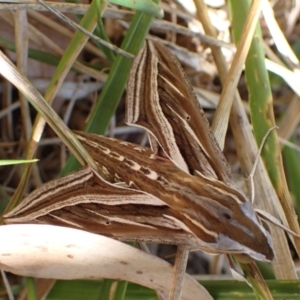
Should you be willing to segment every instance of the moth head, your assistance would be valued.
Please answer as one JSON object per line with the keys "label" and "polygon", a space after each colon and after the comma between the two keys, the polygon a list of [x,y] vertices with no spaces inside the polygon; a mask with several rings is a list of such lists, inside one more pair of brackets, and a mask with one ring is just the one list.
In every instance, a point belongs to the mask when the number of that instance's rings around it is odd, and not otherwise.
{"label": "moth head", "polygon": [[[250,257],[255,260],[264,261],[271,261],[274,257],[272,242],[270,235],[260,223],[255,214],[249,219],[245,215],[244,220],[240,220],[230,221],[224,226],[228,227],[222,232],[218,236],[217,243],[217,247],[221,249],[223,248],[225,253],[239,254],[240,261],[247,261]],[[254,212],[252,207],[247,208],[247,212],[252,211]]]}
{"label": "moth head", "polygon": [[[240,227],[245,234],[240,241],[244,249],[243,253],[248,255],[256,260],[271,261],[274,257],[272,241],[271,237],[268,231],[264,227],[260,221],[251,203],[249,202],[244,202],[239,205],[242,215],[238,218],[240,224],[234,227]],[[239,245],[236,245],[237,248]]]}
{"label": "moth head", "polygon": [[204,251],[212,253],[216,253],[245,254],[256,260],[265,261],[271,261],[274,256],[271,238],[269,234],[259,220],[250,202],[247,202],[245,198],[241,193],[239,198],[236,197],[240,194],[235,190],[230,193],[228,189],[224,194],[210,192],[209,197],[201,196],[193,202],[198,204],[192,208],[188,208],[183,210],[185,218],[189,223],[189,227],[199,239],[199,247]]}

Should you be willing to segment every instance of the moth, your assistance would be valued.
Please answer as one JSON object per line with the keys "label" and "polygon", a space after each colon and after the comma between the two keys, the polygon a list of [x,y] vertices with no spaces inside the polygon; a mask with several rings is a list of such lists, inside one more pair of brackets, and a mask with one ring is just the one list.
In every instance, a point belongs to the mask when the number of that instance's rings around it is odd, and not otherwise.
{"label": "moth", "polygon": [[271,261],[274,255],[270,236],[259,220],[251,204],[244,195],[234,187],[226,161],[210,129],[209,124],[195,96],[191,85],[176,58],[161,44],[147,41],[135,60],[130,75],[127,89],[126,116],[128,124],[145,128],[149,134],[151,149],[115,139],[83,132],[76,132],[77,137],[90,153],[96,162],[104,178],[100,177],[87,167],[44,185],[32,193],[13,210],[4,216],[6,223],[43,223],[63,225],[87,230],[125,240],[135,240],[188,245],[209,253],[245,254],[256,260]]}

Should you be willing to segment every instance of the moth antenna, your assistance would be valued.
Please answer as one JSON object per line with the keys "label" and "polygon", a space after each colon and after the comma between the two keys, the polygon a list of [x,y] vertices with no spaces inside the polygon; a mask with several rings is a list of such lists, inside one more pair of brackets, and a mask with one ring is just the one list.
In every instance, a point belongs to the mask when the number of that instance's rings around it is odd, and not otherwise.
{"label": "moth antenna", "polygon": [[294,150],[295,150],[300,153],[300,147],[289,141],[283,138],[279,137],[279,139],[280,143],[284,145],[285,146],[289,147]]}
{"label": "moth antenna", "polygon": [[254,204],[255,192],[254,186],[254,182],[253,180],[255,172],[257,168],[257,166],[262,150],[269,135],[274,129],[278,129],[278,126],[274,126],[270,128],[269,128],[263,138],[259,148],[251,171],[247,179],[249,179],[250,183],[250,195],[251,203]]}
{"label": "moth antenna", "polygon": [[255,209],[255,210],[261,218],[265,221],[269,222],[274,225],[280,228],[286,232],[286,233],[290,234],[295,237],[299,239],[300,239],[300,235],[296,233],[284,225],[280,223],[280,221],[275,217],[269,213],[265,211],[259,209]]}

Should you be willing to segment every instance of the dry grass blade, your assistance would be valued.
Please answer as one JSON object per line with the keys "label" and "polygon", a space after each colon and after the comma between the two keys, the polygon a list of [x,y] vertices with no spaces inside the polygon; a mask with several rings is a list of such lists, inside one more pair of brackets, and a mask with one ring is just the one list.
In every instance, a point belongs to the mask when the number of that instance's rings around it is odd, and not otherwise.
{"label": "dry grass blade", "polygon": [[[64,140],[64,136],[68,136],[68,137],[71,142],[68,143],[69,147],[75,150],[74,152],[77,152],[74,147],[75,144],[80,149],[80,143],[76,139],[70,130],[64,124],[55,112],[44,100],[41,96],[30,83],[27,79],[20,74],[16,68],[6,56],[1,51],[0,57],[3,68],[1,71],[1,74],[16,86],[18,87],[20,91],[24,94],[31,100],[33,105],[38,108],[39,107],[44,118],[47,119],[50,124],[52,124],[53,128],[57,128],[59,124],[64,129],[64,133],[58,131],[58,133]],[[78,154],[78,158],[84,165],[86,160],[82,157],[89,157],[83,150],[84,153]],[[91,161],[91,165],[96,169],[95,165]]]}
{"label": "dry grass blade", "polygon": [[223,83],[223,88],[219,103],[216,111],[212,125],[212,129],[219,143],[221,148],[223,148],[228,124],[229,117],[237,86],[246,59],[253,37],[254,32],[261,10],[262,2],[264,1],[258,0],[253,1],[246,20],[244,26],[243,33],[237,46],[237,51],[232,62],[232,64],[224,82]]}
{"label": "dry grass blade", "polygon": [[[140,284],[159,291],[163,299],[167,299],[169,288],[171,281],[173,269],[171,265],[164,261],[154,256],[148,254],[123,243],[98,235],[75,229],[56,226],[44,225],[9,225],[5,226],[0,226],[0,232],[2,237],[10,240],[10,243],[1,243],[0,250],[2,259],[0,264],[1,268],[10,272],[15,272],[20,275],[41,278],[53,278],[69,280],[72,279],[84,278],[88,279],[113,278],[117,279],[121,278],[136,282]],[[198,299],[200,294],[202,299],[212,300],[212,299],[205,289],[189,276],[186,274],[184,282],[182,294],[182,300],[187,300]]]}
{"label": "dry grass blade", "polygon": [[299,76],[299,70],[295,69],[297,70],[292,71],[290,70],[285,66],[280,65],[270,60],[266,59],[266,65],[267,69],[273,73],[278,75],[284,79],[287,83],[294,91],[299,97],[300,95],[300,85],[298,80]]}
{"label": "dry grass blade", "polygon": [[292,66],[299,67],[299,61],[294,52],[291,48],[278,24],[275,19],[273,9],[271,8],[271,4],[267,1],[261,1],[263,6],[262,12],[265,20],[272,36],[274,40],[276,46],[280,54],[281,54],[288,64],[292,64]]}
{"label": "dry grass blade", "polygon": [[295,95],[292,99],[287,109],[283,118],[280,123],[278,133],[279,137],[284,138],[282,139],[288,140],[295,131],[300,121],[300,99],[298,95]]}

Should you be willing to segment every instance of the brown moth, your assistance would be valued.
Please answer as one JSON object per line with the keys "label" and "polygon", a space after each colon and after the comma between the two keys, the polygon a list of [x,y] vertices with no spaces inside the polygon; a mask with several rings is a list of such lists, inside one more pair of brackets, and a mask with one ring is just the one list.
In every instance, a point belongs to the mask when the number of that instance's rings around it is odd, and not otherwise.
{"label": "brown moth", "polygon": [[[150,135],[152,149],[105,137],[82,132],[76,132],[78,138],[88,150],[105,176],[105,180],[98,178],[88,167],[47,184],[34,192],[10,213],[5,216],[7,223],[38,222],[71,226],[123,239],[165,242],[180,244],[191,245],[209,253],[218,253],[245,254],[255,259],[268,261],[273,259],[272,243],[269,235],[260,222],[251,204],[244,195],[235,188],[231,180],[226,161],[209,127],[208,122],[178,61],[164,46],[151,42],[147,42],[136,58],[129,77],[127,103],[127,123],[147,129]],[[124,233],[124,223],[128,231]]]}

